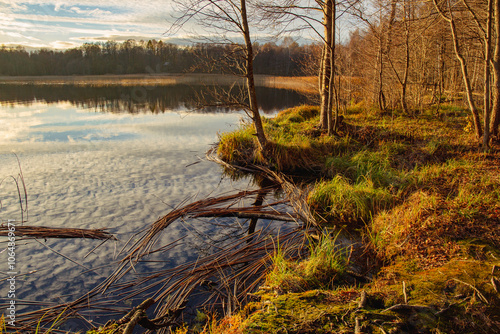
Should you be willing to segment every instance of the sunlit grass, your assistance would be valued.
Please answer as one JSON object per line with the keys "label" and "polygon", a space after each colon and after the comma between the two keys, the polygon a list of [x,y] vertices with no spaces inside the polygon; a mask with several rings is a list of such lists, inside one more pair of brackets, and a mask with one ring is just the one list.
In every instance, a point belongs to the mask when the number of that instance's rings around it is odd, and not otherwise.
{"label": "sunlit grass", "polygon": [[[340,129],[335,137],[317,133],[318,116],[308,114],[309,109],[290,109],[265,122],[266,130],[275,148],[275,167],[284,172],[292,165],[307,164],[306,159],[298,157],[302,154],[320,171],[308,196],[308,203],[314,215],[324,224],[339,224],[346,227],[355,226],[366,246],[383,266],[381,271],[375,273],[373,282],[362,287],[380,304],[378,308],[386,308],[396,304],[429,305],[429,310],[449,309],[460,318],[418,312],[419,322],[415,327],[425,332],[433,328],[458,332],[462,328],[489,328],[473,317],[483,312],[489,322],[498,313],[499,305],[490,283],[492,265],[499,265],[500,233],[500,178],[495,154],[487,156],[477,152],[472,135],[466,131],[467,115],[462,108],[444,105],[438,112],[430,110],[411,118],[398,112],[388,113],[374,112],[362,104],[350,106],[345,116],[345,127]],[[258,306],[247,322],[249,328],[259,333],[278,332],[282,327],[321,332],[325,327],[317,328],[309,325],[319,313],[300,312],[307,294],[326,295],[310,289],[327,289],[329,294],[339,294],[338,280],[345,271],[345,264],[334,246],[323,251],[321,246],[310,250],[311,258],[292,261],[279,250],[274,253],[272,271],[267,275],[266,285],[279,292],[274,296],[264,293],[265,306]],[[376,319],[388,319],[389,314],[394,317],[392,321],[402,321],[399,314],[369,309],[364,313]],[[335,304],[328,314],[352,314],[348,304]],[[491,307],[478,297],[482,292]],[[322,301],[312,298],[314,305],[322,305]],[[396,330],[396,327],[386,326],[386,330]],[[346,328],[335,327],[338,332]]]}
{"label": "sunlit grass", "polygon": [[339,282],[345,270],[347,262],[347,258],[345,253],[336,242],[336,237],[332,237],[327,234],[322,234],[318,241],[311,240],[309,246],[309,254],[307,258],[300,261],[289,260],[280,247],[277,248],[273,256],[272,270],[266,275],[266,285],[275,290],[282,292],[296,292],[305,291],[313,289],[322,289],[333,288],[337,282]]}
{"label": "sunlit grass", "polygon": [[328,155],[344,153],[357,144],[348,137],[334,137],[322,135],[316,128],[319,121],[319,107],[303,105],[280,112],[274,119],[263,119],[264,129],[269,142],[266,160],[259,153],[253,125],[248,123],[242,124],[238,130],[220,135],[218,150],[219,157],[226,162],[239,165],[258,164],[265,163],[269,166],[284,172],[300,172],[305,173],[313,171],[315,174],[323,172]]}
{"label": "sunlit grass", "polygon": [[369,180],[365,179],[360,182],[352,184],[342,176],[336,176],[332,179],[319,182],[315,186],[308,198],[308,202],[312,209],[325,220],[337,224],[368,222],[374,214],[395,202],[395,196],[386,188],[378,188]]}

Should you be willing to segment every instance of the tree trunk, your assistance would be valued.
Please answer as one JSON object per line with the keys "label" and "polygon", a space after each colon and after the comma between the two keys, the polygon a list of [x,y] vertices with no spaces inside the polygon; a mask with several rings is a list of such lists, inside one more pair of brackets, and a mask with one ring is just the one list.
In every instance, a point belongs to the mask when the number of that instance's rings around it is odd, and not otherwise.
{"label": "tree trunk", "polygon": [[485,42],[484,76],[484,126],[483,145],[483,149],[485,152],[489,150],[490,130],[490,62],[491,54],[490,50],[491,48],[492,12],[493,0],[488,0],[488,14],[486,31]]}
{"label": "tree trunk", "polygon": [[482,137],[482,130],[478,111],[474,102],[472,92],[468,70],[467,64],[462,54],[461,55],[458,39],[455,22],[453,16],[450,4],[448,2],[448,11],[451,17],[447,17],[439,7],[437,3],[437,0],[433,0],[435,8],[443,18],[449,23],[452,35],[452,38],[456,57],[459,61],[461,69],[463,80],[465,85],[466,93],[470,109],[472,114],[476,135],[478,139]]}
{"label": "tree trunk", "polygon": [[384,26],[385,25],[381,25],[380,38],[379,48],[378,55],[378,87],[377,98],[378,106],[380,110],[384,111],[387,109],[385,95],[383,91],[383,84],[384,62],[384,55],[389,57],[391,42],[392,44],[392,29],[395,17],[396,11],[396,0],[392,0],[391,5],[391,10],[389,20],[386,28],[385,34],[383,30]]}
{"label": "tree trunk", "polygon": [[493,65],[493,102],[491,119],[490,130],[492,136],[498,137],[499,133],[500,117],[500,0],[494,0],[495,31],[494,47],[495,47],[494,53],[492,61]]}
{"label": "tree trunk", "polygon": [[410,52],[409,39],[410,41],[409,34],[409,29],[410,11],[408,8],[408,18],[407,15],[406,0],[404,3],[404,15],[405,37],[405,67],[403,77],[401,84],[401,101],[402,109],[405,114],[409,114],[407,104],[406,98],[407,92],[407,85],[409,72],[410,62]]}
{"label": "tree trunk", "polygon": [[254,77],[253,64],[253,50],[251,41],[246,8],[246,0],[240,0],[241,8],[242,28],[245,42],[246,64],[246,77],[249,100],[249,105],[260,149],[265,155],[268,142],[264,130],[258,107]]}
{"label": "tree trunk", "polygon": [[380,36],[380,39],[378,55],[378,76],[377,85],[378,83],[377,91],[376,96],[377,94],[377,102],[379,110],[383,110],[382,111],[386,109],[385,100],[385,96],[383,92],[383,47],[382,36]]}
{"label": "tree trunk", "polygon": [[332,135],[336,130],[334,126],[337,122],[338,112],[333,120],[333,112],[334,102],[336,101],[336,97],[334,93],[335,83],[335,35],[336,31],[335,27],[336,13],[336,5],[335,0],[330,1],[331,20],[330,33],[331,34],[330,41],[330,53],[329,58],[330,66],[329,91],[329,99],[328,126],[328,135]]}
{"label": "tree trunk", "polygon": [[331,87],[330,83],[332,75],[331,56],[332,50],[331,46],[332,42],[332,4],[334,0],[326,0],[326,3],[323,9],[324,13],[324,17],[323,21],[324,27],[324,37],[325,41],[322,62],[322,81],[320,94],[321,98],[320,123],[320,128],[323,130],[328,130],[330,126],[329,125],[331,118],[331,104],[330,95]]}

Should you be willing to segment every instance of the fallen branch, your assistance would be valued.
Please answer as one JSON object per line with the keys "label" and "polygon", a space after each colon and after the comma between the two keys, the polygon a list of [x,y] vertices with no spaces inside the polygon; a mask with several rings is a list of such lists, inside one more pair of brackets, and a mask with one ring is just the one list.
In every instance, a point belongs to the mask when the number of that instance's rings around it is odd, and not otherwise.
{"label": "fallen branch", "polygon": [[197,213],[191,216],[192,218],[207,217],[232,217],[248,219],[256,218],[257,219],[264,219],[286,221],[297,221],[298,217],[294,215],[287,213],[282,213],[274,211],[270,211],[258,210],[255,208],[249,208],[253,210],[251,211],[247,208],[242,209],[216,209],[204,212]]}
{"label": "fallen branch", "polygon": [[500,280],[498,278],[494,277],[491,278],[491,283],[496,293],[500,293]]}
{"label": "fallen branch", "polygon": [[[114,240],[118,240],[114,236],[103,229],[89,229],[67,228],[59,228],[35,226],[25,226],[16,226],[15,231],[16,237],[45,238],[81,238],[105,240],[111,239]],[[0,236],[8,236],[8,232],[9,232],[7,224],[0,224]]]}
{"label": "fallen branch", "polygon": [[360,300],[359,300],[357,309],[364,309],[366,307],[367,301],[367,294],[365,290],[362,290],[360,296]]}
{"label": "fallen branch", "polygon": [[453,278],[455,281],[470,287],[471,288],[476,292],[479,297],[485,304],[489,304],[488,300],[486,298],[477,288],[470,284],[460,280]]}

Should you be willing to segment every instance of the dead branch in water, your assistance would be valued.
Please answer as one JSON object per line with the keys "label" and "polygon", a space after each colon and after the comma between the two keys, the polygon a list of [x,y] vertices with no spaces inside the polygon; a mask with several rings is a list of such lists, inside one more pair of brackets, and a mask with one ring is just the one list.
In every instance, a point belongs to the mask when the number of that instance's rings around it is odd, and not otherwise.
{"label": "dead branch in water", "polygon": [[262,210],[262,207],[247,207],[249,208],[223,209],[215,209],[199,212],[189,216],[193,218],[208,217],[226,217],[247,218],[268,219],[272,220],[289,221],[296,221],[299,219],[296,215],[289,213],[284,213],[276,211],[266,210]]}
{"label": "dead branch in water", "polygon": [[[28,226],[25,225],[21,226],[16,226],[16,237],[43,238],[82,238],[104,240],[117,240],[117,238],[103,229],[90,229],[68,228],[43,227],[39,226]],[[7,236],[9,231],[7,224],[3,223],[0,226],[0,236]]]}
{"label": "dead branch in water", "polygon": [[[155,316],[163,321],[155,322],[159,327],[166,326],[178,316],[193,291],[207,285],[206,282],[220,282],[217,287],[210,290],[208,299],[212,303],[224,304],[226,300],[232,300],[232,305],[244,301],[249,293],[255,290],[262,277],[264,270],[270,263],[275,247],[293,249],[304,242],[303,231],[298,229],[276,236],[259,233],[253,233],[226,244],[213,254],[176,267],[142,275],[137,278],[122,280],[126,274],[136,270],[136,266],[150,254],[167,251],[179,245],[182,237],[167,245],[158,244],[160,234],[178,219],[207,215],[211,213],[238,215],[248,214],[253,215],[257,213],[269,216],[265,218],[296,219],[295,215],[274,210],[274,205],[284,205],[285,201],[245,208],[235,208],[236,204],[259,194],[263,189],[259,189],[203,199],[174,209],[163,217],[152,223],[150,227],[139,234],[136,242],[129,247],[114,273],[86,294],[72,302],[16,315],[17,328],[28,330],[37,326],[43,316],[42,326],[51,324],[65,307],[73,312],[66,315],[81,317],[81,311],[107,309],[107,315],[111,304],[135,298],[154,291],[152,296],[156,302]],[[231,291],[230,297],[227,291]]]}
{"label": "dead branch in water", "polygon": [[[43,325],[49,324],[57,318],[63,308],[72,309],[72,315],[79,316],[81,311],[91,308],[95,310],[108,308],[111,304],[133,299],[147,294],[156,301],[155,315],[159,321],[154,323],[159,327],[168,326],[159,330],[160,333],[168,331],[168,327],[184,308],[192,293],[205,287],[205,305],[218,305],[229,312],[239,305],[244,304],[250,293],[255,291],[264,278],[265,270],[271,263],[273,254],[278,244],[281,251],[289,255],[298,255],[305,244],[304,228],[288,228],[288,231],[276,235],[265,233],[251,233],[222,246],[213,254],[199,258],[193,262],[147,274],[139,273],[124,280],[125,275],[136,271],[136,265],[146,259],[148,255],[169,250],[180,244],[182,237],[167,245],[158,244],[162,232],[179,219],[209,217],[224,217],[261,218],[286,221],[303,221],[306,227],[314,224],[314,220],[305,201],[307,193],[297,187],[285,177],[261,166],[250,166],[249,170],[260,173],[280,185],[287,195],[287,200],[265,205],[260,203],[250,207],[234,207],[240,202],[262,193],[263,189],[244,191],[223,196],[207,198],[177,207],[161,218],[151,224],[149,228],[137,234],[137,239],[131,246],[127,247],[126,254],[118,263],[118,268],[105,280],[86,294],[73,302],[23,314],[16,316],[21,329],[36,328],[43,314]],[[295,213],[288,213],[274,209],[273,205],[286,203],[292,203]]]}
{"label": "dead branch in water", "polygon": [[291,181],[289,177],[279,172],[274,171],[267,167],[262,165],[258,165],[254,164],[242,166],[230,164],[220,159],[217,153],[217,145],[208,150],[206,156],[207,160],[214,162],[229,170],[242,173],[248,173],[261,175],[275,183],[280,185],[281,189],[285,192],[298,218],[309,226],[318,226],[318,223],[310,211],[306,199],[308,194],[308,190],[299,188]]}

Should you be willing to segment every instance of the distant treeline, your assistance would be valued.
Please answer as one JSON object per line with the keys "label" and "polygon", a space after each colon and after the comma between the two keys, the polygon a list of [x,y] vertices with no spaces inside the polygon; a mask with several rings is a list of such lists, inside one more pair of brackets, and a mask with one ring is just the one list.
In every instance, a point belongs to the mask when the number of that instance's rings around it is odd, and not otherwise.
{"label": "distant treeline", "polygon": [[[22,47],[10,48],[4,46],[0,47],[0,75],[16,76],[39,75],[89,75],[114,74],[167,73],[180,73],[192,71],[196,73],[215,72],[221,73],[239,65],[235,63],[228,64],[224,58],[227,50],[232,45],[212,44],[197,44],[189,47],[176,45],[154,40],[144,41],[128,40],[122,43],[113,42],[87,43],[80,47],[59,51],[45,49],[29,52]],[[316,48],[312,45],[301,46],[295,42],[285,40],[280,46],[274,43],[255,44],[256,57],[254,65],[256,74],[263,74],[283,76],[304,75],[304,65]]]}

